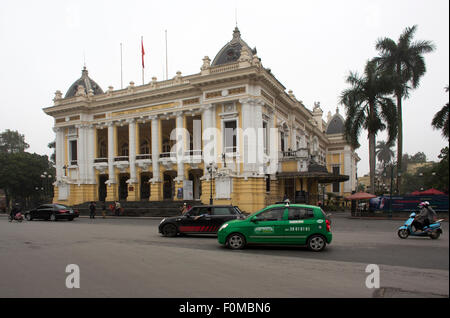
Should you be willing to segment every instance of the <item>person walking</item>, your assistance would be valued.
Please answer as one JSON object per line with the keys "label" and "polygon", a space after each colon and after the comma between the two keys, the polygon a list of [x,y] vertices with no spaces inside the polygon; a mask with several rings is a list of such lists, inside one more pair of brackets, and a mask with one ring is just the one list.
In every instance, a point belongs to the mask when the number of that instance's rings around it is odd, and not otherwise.
{"label": "person walking", "polygon": [[102,216],[104,220],[106,217],[106,205],[105,201],[102,201]]}
{"label": "person walking", "polygon": [[118,216],[120,215],[121,206],[119,201],[116,201],[115,204],[115,215]]}
{"label": "person walking", "polygon": [[91,219],[95,219],[96,207],[96,205],[94,201],[91,201],[90,206],[89,204],[90,216]]}

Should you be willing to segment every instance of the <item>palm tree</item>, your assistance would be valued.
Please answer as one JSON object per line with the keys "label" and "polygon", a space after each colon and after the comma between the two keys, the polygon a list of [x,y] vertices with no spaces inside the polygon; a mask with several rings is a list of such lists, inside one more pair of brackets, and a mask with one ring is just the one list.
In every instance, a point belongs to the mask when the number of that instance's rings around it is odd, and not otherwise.
{"label": "palm tree", "polygon": [[376,135],[387,128],[388,132],[388,143],[392,143],[395,139],[397,135],[397,121],[395,105],[392,99],[386,96],[392,92],[392,82],[390,78],[378,70],[376,64],[373,60],[367,62],[363,76],[360,76],[356,73],[351,72],[345,81],[352,86],[342,92],[340,98],[340,103],[346,107],[347,113],[347,118],[345,122],[345,135],[348,142],[356,149],[360,147],[358,140],[361,130],[364,129],[368,131],[371,192],[374,193],[375,175],[375,165],[376,161],[375,148]]}
{"label": "palm tree", "polygon": [[376,151],[376,155],[379,162],[382,163],[384,169],[385,169],[388,163],[391,162],[392,158],[394,158],[395,154],[393,150],[391,149],[393,145],[384,141],[379,141],[377,142]]}
{"label": "palm tree", "polygon": [[[418,41],[412,42],[414,34],[418,27],[415,25],[412,27],[407,27],[400,36],[397,43],[389,38],[382,38],[377,41],[376,48],[380,52],[380,56],[375,59],[381,68],[386,72],[390,73],[394,77],[395,86],[393,91],[397,101],[398,136],[397,139],[397,171],[401,171],[403,150],[402,151],[403,137],[402,110],[402,98],[408,98],[410,89],[416,89],[419,85],[420,78],[425,74],[426,70],[423,54],[431,52],[436,48],[431,41]],[[401,181],[399,175],[397,175],[397,192],[399,189],[399,185]]]}
{"label": "palm tree", "polygon": [[[445,138],[449,139],[449,103],[447,103],[447,104],[443,106],[441,110],[437,112],[433,118],[432,122],[432,126],[436,129],[440,129],[442,130],[442,134]],[[445,87],[445,91],[448,92],[449,90],[449,86]]]}

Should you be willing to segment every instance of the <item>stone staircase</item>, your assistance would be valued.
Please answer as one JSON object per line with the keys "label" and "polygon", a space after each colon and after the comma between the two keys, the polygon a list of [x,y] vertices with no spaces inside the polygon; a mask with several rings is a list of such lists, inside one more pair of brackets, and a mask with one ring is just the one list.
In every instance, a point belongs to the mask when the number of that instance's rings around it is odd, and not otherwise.
{"label": "stone staircase", "polygon": [[[119,201],[123,211],[120,216],[149,217],[167,217],[179,215],[181,214],[180,209],[184,203],[191,206],[202,205],[201,201],[172,201],[168,200],[166,201],[135,201],[131,202],[123,201]],[[80,215],[87,216],[90,214],[89,207],[90,202],[86,202],[81,204],[73,206],[74,209],[79,211]],[[114,202],[106,202],[106,216],[114,216],[114,214],[109,207],[114,204]],[[102,202],[96,202],[96,215],[100,217],[102,209]]]}

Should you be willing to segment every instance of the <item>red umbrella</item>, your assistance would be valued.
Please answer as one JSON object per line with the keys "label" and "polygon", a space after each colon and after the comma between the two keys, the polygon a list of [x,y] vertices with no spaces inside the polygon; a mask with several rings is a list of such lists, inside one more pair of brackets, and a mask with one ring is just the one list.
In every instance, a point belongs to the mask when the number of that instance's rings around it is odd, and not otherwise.
{"label": "red umbrella", "polygon": [[346,197],[345,199],[350,200],[363,200],[367,199],[376,198],[377,196],[375,195],[363,192],[359,192],[357,193],[356,193]]}
{"label": "red umbrella", "polygon": [[446,194],[442,192],[433,188],[426,190],[422,192],[420,192],[420,195],[442,195]]}
{"label": "red umbrella", "polygon": [[415,196],[422,194],[421,193],[420,191],[415,191],[409,194]]}

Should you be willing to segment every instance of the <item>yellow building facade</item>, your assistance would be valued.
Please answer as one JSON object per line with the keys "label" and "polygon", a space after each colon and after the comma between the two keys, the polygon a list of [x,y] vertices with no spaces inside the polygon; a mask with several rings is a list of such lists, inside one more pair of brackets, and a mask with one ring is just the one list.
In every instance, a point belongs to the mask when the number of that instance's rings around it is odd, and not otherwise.
{"label": "yellow building facade", "polygon": [[342,131],[333,128],[335,116],[323,120],[320,104],[316,103],[312,112],[280,83],[270,71],[262,66],[261,59],[241,38],[240,32],[236,27],[232,40],[223,47],[212,61],[205,55],[199,74],[184,76],[179,72],[171,80],[159,81],[155,78],[149,83],[137,87],[132,81],[127,88],[118,90],[111,87],[104,91],[90,78],[86,69],[82,69],[82,76],[69,88],[64,97],[60,91],[56,91],[53,105],[44,109],[45,113],[53,117],[56,140],[56,176],[54,201],[71,205],[92,201],[135,201],[194,200],[207,204],[213,199],[213,204],[237,204],[243,211],[253,212],[287,197],[293,202],[317,203],[324,185],[333,190],[333,183],[339,183],[339,193],[351,192],[356,184],[356,154],[345,142]]}

